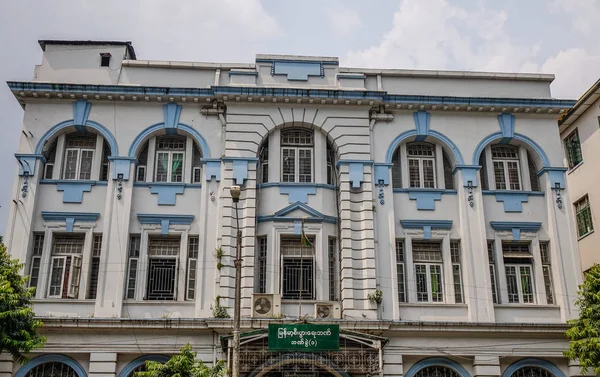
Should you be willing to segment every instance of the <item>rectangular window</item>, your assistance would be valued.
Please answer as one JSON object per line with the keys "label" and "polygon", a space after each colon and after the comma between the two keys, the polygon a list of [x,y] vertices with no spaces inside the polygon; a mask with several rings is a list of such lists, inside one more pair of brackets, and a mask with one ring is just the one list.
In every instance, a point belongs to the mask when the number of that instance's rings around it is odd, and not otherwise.
{"label": "rectangular window", "polygon": [[183,182],[183,176],[184,152],[164,151],[157,152],[155,182]]}
{"label": "rectangular window", "polygon": [[50,283],[48,289],[48,298],[78,298],[81,273],[82,255],[83,251],[85,236],[84,234],[68,235],[60,235],[56,234],[53,239],[50,278]]}
{"label": "rectangular window", "polygon": [[336,282],[337,284],[336,273],[336,237],[328,237],[328,259],[329,291],[329,301],[336,301]]}
{"label": "rectangular window", "polygon": [[257,258],[258,276],[258,280],[257,293],[266,293],[267,277],[266,278],[267,266],[267,236],[259,236],[257,239],[257,245],[258,253]]}
{"label": "rectangular window", "polygon": [[335,164],[335,152],[332,148],[329,142],[328,141],[326,150],[327,156],[327,184],[329,184],[334,185],[336,181],[337,175],[336,177]]}
{"label": "rectangular window", "polygon": [[498,144],[491,147],[495,181],[496,181],[496,190],[521,190],[520,177],[519,157],[518,148],[514,146]]}
{"label": "rectangular window", "polygon": [[188,240],[188,260],[187,283],[187,287],[186,300],[194,300],[195,298],[196,285],[197,275],[197,262],[199,251],[199,236],[190,236]]}
{"label": "rectangular window", "polygon": [[574,204],[575,208],[577,224],[578,234],[579,237],[582,237],[592,232],[593,228],[590,203],[587,195],[581,199]]}
{"label": "rectangular window", "polygon": [[268,183],[268,173],[269,157],[269,153],[268,136],[261,148],[259,152],[259,170],[258,175],[259,183]]}
{"label": "rectangular window", "polygon": [[309,183],[313,181],[312,171],[313,165],[313,135],[312,131],[304,129],[290,129],[281,131],[281,164],[282,182],[296,182]]}
{"label": "rectangular window", "polygon": [[54,166],[54,163],[47,163],[45,164],[44,173],[44,179],[52,179]]}
{"label": "rectangular window", "polygon": [[110,63],[111,55],[110,53],[100,53],[101,61],[100,66],[103,67],[109,67]]}
{"label": "rectangular window", "polygon": [[63,179],[69,179],[91,180],[91,171],[93,162],[94,150],[91,149],[67,148],[65,154],[64,170]]}
{"label": "rectangular window", "polygon": [[296,150],[291,148],[282,148],[282,182],[295,182],[296,160]]}
{"label": "rectangular window", "polygon": [[126,299],[135,299],[136,279],[137,278],[138,262],[140,254],[140,249],[141,239],[140,235],[130,235],[129,246],[129,261],[127,279]]}
{"label": "rectangular window", "polygon": [[549,248],[549,242],[545,241],[546,242],[540,242],[540,249],[542,268],[545,288],[546,298],[547,304],[554,304],[553,284],[552,280],[551,263]]}
{"label": "rectangular window", "polygon": [[530,252],[530,244],[523,242],[503,242],[502,246],[507,284],[508,298],[508,303],[534,303],[534,292],[532,270],[532,256]]}
{"label": "rectangular window", "polygon": [[38,284],[41,262],[42,250],[43,252],[44,237],[45,237],[43,233],[34,233],[34,241],[31,260],[30,267],[29,287],[37,288]]}
{"label": "rectangular window", "polygon": [[102,234],[95,234],[93,237],[92,254],[91,269],[90,276],[90,280],[87,298],[90,299],[95,299],[97,295],[98,281],[99,275],[100,259],[102,244]]}
{"label": "rectangular window", "polygon": [[146,297],[147,300],[175,300],[177,289],[177,271],[178,259],[180,248],[180,237],[149,237],[148,253],[149,257],[148,274]]}
{"label": "rectangular window", "polygon": [[[283,259],[282,284],[283,287],[282,298],[287,299],[314,299],[314,249],[303,244],[300,237],[286,237],[281,239],[281,254]],[[309,240],[314,243],[314,238]]]}
{"label": "rectangular window", "polygon": [[443,302],[443,286],[442,263],[441,242],[413,241],[412,246],[413,257],[415,265],[415,274],[417,289],[417,301],[422,302]]}
{"label": "rectangular window", "polygon": [[138,166],[137,165],[136,177],[136,181],[143,182],[147,181],[146,180],[146,166],[140,166],[142,165]]}
{"label": "rectangular window", "polygon": [[499,303],[497,291],[497,279],[496,275],[495,256],[495,244],[494,240],[487,240],[487,248],[489,264],[490,278],[492,293],[493,303],[497,304]]}
{"label": "rectangular window", "polygon": [[578,134],[578,130],[576,128],[570,135],[565,138],[565,145],[567,157],[569,168],[573,168],[577,165],[583,161],[582,154],[581,146]]}
{"label": "rectangular window", "polygon": [[398,289],[398,301],[402,303],[407,302],[406,297],[406,288],[405,265],[405,247],[404,240],[400,239],[396,239],[396,258]]}
{"label": "rectangular window", "polygon": [[462,286],[461,265],[461,252],[460,241],[451,241],[450,244],[451,258],[453,274],[454,291],[455,299],[455,303],[463,303],[463,290]]}

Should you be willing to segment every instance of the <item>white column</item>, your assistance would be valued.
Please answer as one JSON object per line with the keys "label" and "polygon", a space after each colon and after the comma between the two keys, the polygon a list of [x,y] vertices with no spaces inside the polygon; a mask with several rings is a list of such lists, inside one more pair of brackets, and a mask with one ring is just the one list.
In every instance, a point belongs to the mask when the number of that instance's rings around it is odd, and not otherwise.
{"label": "white column", "polygon": [[416,303],[417,299],[416,290],[416,284],[414,266],[413,256],[412,249],[412,239],[408,234],[405,240],[405,258],[406,262],[405,265],[406,285],[407,297],[407,301],[411,303]]}
{"label": "white column", "polygon": [[531,251],[533,258],[533,264],[532,268],[534,288],[535,288],[536,302],[543,305],[547,304],[547,300],[545,292],[545,286],[544,282],[542,265],[539,242],[537,235],[532,241],[531,244]]}
{"label": "white column", "polygon": [[450,249],[450,234],[443,235],[442,244],[442,256],[443,266],[442,264],[443,275],[444,303],[454,303],[454,291],[453,276],[451,256]]}
{"label": "white column", "polygon": [[138,261],[138,273],[136,277],[136,288],[135,299],[139,301],[144,299],[147,279],[148,274],[149,260],[148,254],[149,240],[149,234],[148,229],[142,228],[140,243],[140,251]]}
{"label": "white column", "polygon": [[89,377],[115,377],[117,368],[117,353],[103,352],[95,352],[90,354],[89,373]]}
{"label": "white column", "polygon": [[436,188],[445,189],[445,178],[444,174],[443,155],[443,150],[441,144],[437,143],[435,146],[435,153],[436,175],[436,181],[437,185]]}
{"label": "white column", "polygon": [[502,241],[496,233],[494,238],[495,246],[494,248],[495,252],[495,259],[497,271],[496,270],[498,287],[497,288],[499,300],[500,303],[504,304],[508,303],[508,296],[506,274],[504,263],[502,248]]}
{"label": "white column", "polygon": [[500,360],[498,356],[482,355],[475,355],[473,362],[473,367],[474,377],[497,377],[501,375]]}
{"label": "white column", "polygon": [[103,150],[104,140],[102,136],[99,133],[96,138],[96,144],[91,172],[91,180],[100,180],[102,165]]}
{"label": "white column", "polygon": [[401,174],[402,188],[409,188],[409,177],[408,164],[406,147],[406,143],[400,144]]}
{"label": "white column", "polygon": [[266,137],[270,138],[269,139],[269,155],[268,178],[269,182],[280,182],[281,178],[280,170],[281,166],[280,162],[281,158],[280,135],[280,130],[276,129]]}
{"label": "white column", "polygon": [[314,132],[314,148],[313,165],[314,175],[313,182],[327,182],[326,167],[326,147],[325,136],[320,132]]}
{"label": "white column", "polygon": [[44,242],[41,259],[38,283],[38,288],[36,291],[36,299],[42,299],[46,297],[48,283],[51,266],[51,251],[53,240],[53,231],[47,226],[46,226],[44,238]]}
{"label": "white column", "polygon": [[529,171],[527,150],[523,147],[518,147],[519,156],[519,160],[521,175],[521,187],[523,191],[531,191],[531,183]]}
{"label": "white column", "polygon": [[394,351],[389,348],[385,347],[383,349],[383,377],[402,377],[404,373],[403,368],[403,356],[401,351]]}
{"label": "white column", "polygon": [[56,180],[61,178],[62,176],[64,154],[65,142],[65,134],[63,133],[58,136],[57,143],[56,153],[54,167],[52,177],[52,179]]}
{"label": "white column", "polygon": [[189,185],[192,181],[192,173],[193,147],[193,139],[190,137],[186,137],[186,150],[184,160],[184,165],[183,170],[184,182]]}
{"label": "white column", "polygon": [[495,180],[493,160],[492,159],[491,146],[487,145],[489,146],[486,146],[483,153],[485,153],[486,165],[487,170],[483,174],[487,174],[487,178],[489,189],[490,190],[495,190],[496,188],[496,184]]}
{"label": "white column", "polygon": [[82,256],[82,263],[80,281],[80,287],[78,297],[78,299],[85,299],[87,294],[89,278],[90,278],[90,266],[92,253],[93,237],[93,227],[89,227],[85,233],[85,238],[83,251]]}
{"label": "white column", "polygon": [[185,230],[179,235],[181,236],[180,243],[179,263],[178,288],[176,293],[177,295],[177,301],[186,301],[187,285],[188,257],[188,244],[189,230]]}
{"label": "white column", "polygon": [[155,154],[156,138],[152,136],[149,140],[148,153],[147,161],[146,176],[146,182],[153,182],[154,178],[154,172],[155,160],[156,152]]}
{"label": "white column", "polygon": [[13,366],[13,362],[12,357],[10,354],[6,353],[2,353],[1,355],[0,353],[0,377],[10,377],[12,376]]}

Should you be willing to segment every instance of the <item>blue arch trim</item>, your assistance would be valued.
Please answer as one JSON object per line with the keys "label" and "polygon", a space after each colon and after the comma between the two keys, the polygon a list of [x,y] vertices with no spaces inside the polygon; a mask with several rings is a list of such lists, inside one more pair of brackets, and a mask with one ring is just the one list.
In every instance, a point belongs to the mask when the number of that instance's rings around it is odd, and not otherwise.
{"label": "blue arch trim", "polygon": [[545,360],[534,358],[527,358],[518,361],[512,364],[506,369],[502,375],[502,377],[510,377],[519,369],[523,367],[540,367],[547,370],[551,373],[556,377],[566,377],[562,371],[552,363]]}
{"label": "blue arch trim", "polygon": [[[134,140],[130,146],[128,156],[131,157],[136,157],[135,154],[138,149],[143,142],[152,134],[157,131],[162,129],[166,129],[165,123],[161,122],[148,127],[139,134]],[[196,141],[200,145],[202,152],[203,158],[210,158],[210,150],[208,145],[206,141],[197,130],[187,125],[181,123],[177,123],[176,129],[184,131],[190,134]]]}
{"label": "blue arch trim", "polygon": [[76,372],[78,377],[88,377],[84,369],[78,362],[71,358],[67,356],[58,354],[47,354],[35,358],[31,360],[24,365],[19,369],[15,375],[15,377],[24,377],[32,369],[42,364],[49,362],[60,362],[65,364],[72,368]]}
{"label": "blue arch trim", "polygon": [[424,368],[431,366],[444,366],[452,369],[458,373],[462,377],[470,377],[469,373],[459,364],[449,359],[443,358],[439,358],[436,357],[424,359],[414,364],[405,375],[405,377],[414,377],[416,374],[418,372]]}
{"label": "blue arch trim", "polygon": [[462,377],[470,377],[469,372],[459,364],[449,359],[441,357],[433,357],[421,360],[410,368],[404,377],[415,377],[418,371],[424,368],[437,365],[441,365],[452,369]]}
{"label": "blue arch trim", "polygon": [[[443,134],[437,131],[433,130],[429,130],[428,137],[432,137],[436,138],[448,146],[452,151],[456,159],[457,165],[464,165],[464,161],[461,152],[452,140]],[[386,163],[392,163],[392,158],[395,151],[400,144],[406,139],[413,136],[417,136],[417,130],[413,129],[404,132],[397,136],[392,142],[388,148],[386,156]]]}
{"label": "blue arch trim", "polygon": [[[109,144],[111,149],[111,156],[118,156],[118,145],[116,140],[114,136],[107,128],[96,122],[90,120],[86,120],[85,126],[93,129],[100,133]],[[42,137],[39,141],[37,145],[35,150],[35,154],[41,154],[43,149],[44,144],[52,137],[56,135],[59,131],[67,127],[74,126],[76,125],[73,119],[71,119],[57,124],[48,130]]]}
{"label": "blue arch trim", "polygon": [[[513,139],[519,140],[527,144],[538,154],[542,161],[543,167],[550,167],[550,162],[544,150],[534,141],[528,137],[522,134],[514,133]],[[502,132],[496,132],[485,137],[477,146],[474,153],[473,158],[473,164],[476,165],[479,163],[479,158],[485,147],[494,141],[503,138]]]}
{"label": "blue arch trim", "polygon": [[132,361],[123,368],[119,374],[119,377],[126,377],[136,368],[148,361],[167,362],[169,359],[169,357],[162,355],[145,355],[140,357],[139,357]]}

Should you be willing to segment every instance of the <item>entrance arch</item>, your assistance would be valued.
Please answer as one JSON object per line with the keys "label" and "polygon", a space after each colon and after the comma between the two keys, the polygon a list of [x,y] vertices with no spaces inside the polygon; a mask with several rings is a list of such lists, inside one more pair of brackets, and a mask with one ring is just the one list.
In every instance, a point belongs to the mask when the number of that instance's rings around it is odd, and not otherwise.
{"label": "entrance arch", "polygon": [[[309,353],[292,352],[283,354],[262,364],[249,374],[248,377],[263,377],[278,373],[282,376],[288,369],[292,374],[296,373],[300,375],[312,372],[320,372],[318,376],[325,375],[329,375],[337,377],[351,377],[351,375],[342,370],[330,360],[317,354]],[[306,366],[307,370],[302,369],[298,370],[298,365]]]}

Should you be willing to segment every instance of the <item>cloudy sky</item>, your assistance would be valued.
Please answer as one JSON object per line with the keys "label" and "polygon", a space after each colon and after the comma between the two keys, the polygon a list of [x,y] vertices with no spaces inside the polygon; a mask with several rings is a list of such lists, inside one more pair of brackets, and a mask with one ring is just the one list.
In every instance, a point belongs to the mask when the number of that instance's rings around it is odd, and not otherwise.
{"label": "cloudy sky", "polygon": [[[600,0],[296,0],[54,0],[0,0],[0,82],[31,79],[34,66],[42,61],[37,39],[81,39],[132,40],[139,59],[235,62],[253,62],[256,53],[338,56],[343,66],[532,72],[554,73],[557,77],[552,86],[553,96],[559,98],[577,98],[600,77]],[[15,154],[22,121],[22,110],[6,86],[0,83],[0,201],[0,234],[4,233],[15,170]]]}

